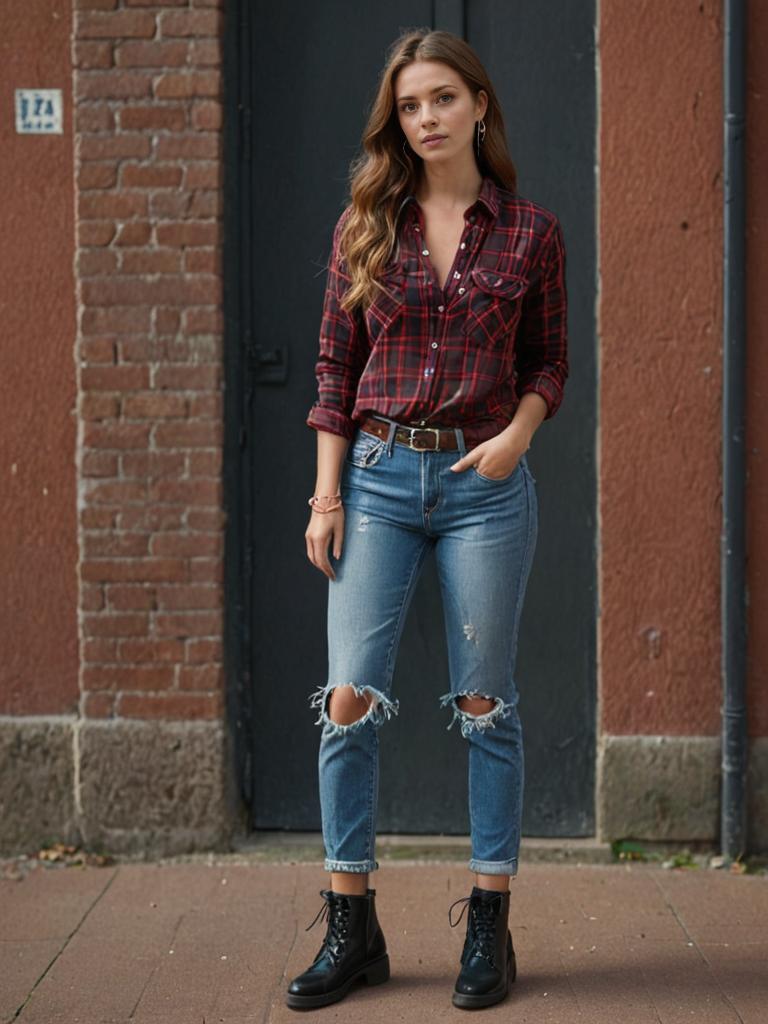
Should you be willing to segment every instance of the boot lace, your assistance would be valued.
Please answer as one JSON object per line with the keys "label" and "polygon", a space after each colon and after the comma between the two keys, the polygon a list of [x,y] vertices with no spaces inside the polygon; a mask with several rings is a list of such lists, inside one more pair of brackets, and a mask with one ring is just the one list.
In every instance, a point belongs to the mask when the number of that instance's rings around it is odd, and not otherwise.
{"label": "boot lace", "polygon": [[[467,941],[468,947],[466,953],[467,959],[472,955],[484,958],[493,966],[495,953],[496,913],[493,905],[500,902],[503,894],[499,893],[485,900],[475,894],[455,900],[449,909],[448,914],[451,927],[457,927],[468,905],[470,909],[470,915],[467,924]],[[458,903],[465,903],[455,923],[451,919],[451,912]]]}
{"label": "boot lace", "polygon": [[339,894],[327,889],[323,889],[319,891],[325,902],[313,921],[304,931],[310,930],[321,917],[327,921],[327,931],[320,949],[315,959],[316,960],[326,951],[333,963],[337,964],[342,954],[347,937],[350,908],[349,900],[344,898],[344,894]]}

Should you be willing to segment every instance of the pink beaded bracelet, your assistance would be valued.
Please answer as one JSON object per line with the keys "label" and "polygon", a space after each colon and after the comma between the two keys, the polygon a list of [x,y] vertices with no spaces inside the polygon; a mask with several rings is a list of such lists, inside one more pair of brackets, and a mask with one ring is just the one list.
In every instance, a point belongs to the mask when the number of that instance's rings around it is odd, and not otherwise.
{"label": "pink beaded bracelet", "polygon": [[[308,499],[308,504],[318,513],[325,513],[330,512],[342,507],[341,494],[338,493],[334,495],[314,495]],[[326,508],[319,507],[318,503],[326,499],[340,499],[337,503]]]}

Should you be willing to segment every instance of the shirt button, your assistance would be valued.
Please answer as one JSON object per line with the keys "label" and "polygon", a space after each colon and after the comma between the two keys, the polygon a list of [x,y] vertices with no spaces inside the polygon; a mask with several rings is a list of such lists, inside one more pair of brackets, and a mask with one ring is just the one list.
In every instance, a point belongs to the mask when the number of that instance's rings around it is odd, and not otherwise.
{"label": "shirt button", "polygon": [[471,223],[475,223],[476,218],[475,215],[471,215],[469,219]]}
{"label": "shirt button", "polygon": [[465,289],[463,286],[459,288],[458,291],[459,294],[463,294],[465,290]]}
{"label": "shirt button", "polygon": [[456,279],[460,278],[461,275],[460,272],[456,271],[454,273],[454,278]]}
{"label": "shirt button", "polygon": [[431,346],[433,349],[438,347],[438,343],[437,342],[433,342],[432,341]]}
{"label": "shirt button", "polygon": [[429,250],[427,249],[423,249],[422,251],[422,255],[427,256],[429,255]]}
{"label": "shirt button", "polygon": [[444,305],[440,305],[437,307],[439,312],[444,312]]}
{"label": "shirt button", "polygon": [[465,242],[461,242],[460,247],[462,250],[466,248],[466,244]]}

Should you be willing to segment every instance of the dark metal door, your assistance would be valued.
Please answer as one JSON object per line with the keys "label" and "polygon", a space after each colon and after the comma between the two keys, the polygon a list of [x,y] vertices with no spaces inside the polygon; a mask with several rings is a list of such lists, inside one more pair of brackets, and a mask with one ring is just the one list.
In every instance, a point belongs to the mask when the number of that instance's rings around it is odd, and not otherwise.
{"label": "dark metal door", "polygon": [[[473,2],[361,4],[339,0],[314,5],[228,4],[226,178],[226,432],[228,716],[235,739],[236,773],[254,828],[318,830],[317,757],[320,731],[307,697],[326,680],[326,579],[306,559],[304,537],[315,470],[315,435],[303,422],[315,395],[314,364],[331,233],[386,49],[403,27],[429,25],[464,34],[486,62],[504,111],[510,149],[519,171],[519,191],[558,212],[567,244],[571,373],[561,411],[537,432],[528,456],[539,494],[539,541],[521,624],[517,672],[526,754],[525,835],[578,837],[594,831],[595,663],[595,284],[594,189],[595,113],[593,0],[570,4]],[[466,798],[467,744],[436,700],[449,686],[443,619],[434,558],[427,559],[403,633],[393,684],[401,713],[382,726],[379,832],[467,834],[469,826]]]}

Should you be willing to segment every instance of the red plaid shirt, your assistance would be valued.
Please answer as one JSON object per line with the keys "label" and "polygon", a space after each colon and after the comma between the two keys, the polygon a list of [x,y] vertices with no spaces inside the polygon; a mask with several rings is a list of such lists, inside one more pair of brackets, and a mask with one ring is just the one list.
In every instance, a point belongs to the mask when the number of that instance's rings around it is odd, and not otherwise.
{"label": "red plaid shirt", "polygon": [[350,207],[344,209],[335,226],[321,322],[319,353],[315,368],[319,395],[307,415],[306,425],[351,439],[361,419],[374,412],[408,425],[463,427],[468,447],[500,432],[512,418],[523,393],[540,393],[547,403],[546,419],[558,410],[567,373],[567,308],[564,246],[560,222],[550,210],[496,185],[490,177],[484,177],[478,199],[464,211],[465,227],[445,287],[441,288],[424,242],[424,213],[413,195],[405,197],[398,214],[398,247],[381,280],[390,294],[380,294],[363,314],[359,308],[352,314],[340,308],[340,301],[350,281],[338,253],[338,237]]}

